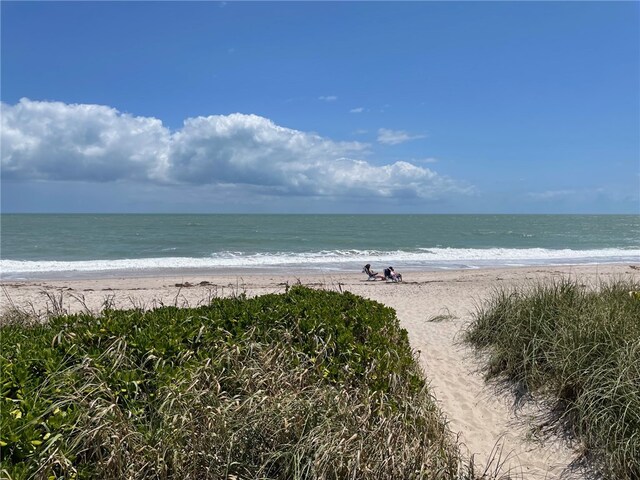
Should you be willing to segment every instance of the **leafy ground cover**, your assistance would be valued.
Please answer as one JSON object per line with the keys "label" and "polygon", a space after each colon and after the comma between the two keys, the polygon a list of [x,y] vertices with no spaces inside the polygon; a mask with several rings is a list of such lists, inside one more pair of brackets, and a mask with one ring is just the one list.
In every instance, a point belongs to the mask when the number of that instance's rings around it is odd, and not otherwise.
{"label": "leafy ground cover", "polygon": [[608,479],[640,479],[640,298],[634,294],[640,287],[636,282],[621,280],[589,288],[576,281],[566,280],[539,283],[527,289],[498,289],[492,298],[479,307],[474,320],[466,333],[466,340],[487,353],[487,376],[505,379],[541,396],[556,400],[550,420],[557,427],[567,428],[572,436],[580,440],[585,453]]}
{"label": "leafy ground cover", "polygon": [[315,290],[297,285],[280,295],[213,299],[209,305],[196,308],[165,307],[152,310],[106,310],[97,316],[86,314],[58,316],[45,323],[6,320],[0,331],[0,465],[4,475],[11,479],[104,478],[204,479],[208,478],[267,479],[388,479],[476,479],[473,464],[461,461],[457,446],[430,395],[407,338],[392,309],[352,294]]}

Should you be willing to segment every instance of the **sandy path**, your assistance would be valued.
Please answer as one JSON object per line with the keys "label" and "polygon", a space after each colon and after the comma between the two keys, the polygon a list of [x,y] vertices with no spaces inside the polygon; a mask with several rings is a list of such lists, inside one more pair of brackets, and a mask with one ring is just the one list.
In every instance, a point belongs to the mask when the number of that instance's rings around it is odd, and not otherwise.
{"label": "sandy path", "polygon": [[[105,300],[116,307],[151,307],[161,305],[197,305],[216,295],[226,295],[243,292],[252,295],[283,291],[286,284],[302,283],[307,285],[346,290],[383,303],[395,309],[403,327],[407,329],[412,346],[420,353],[420,360],[428,378],[433,392],[450,423],[451,430],[458,435],[468,455],[474,455],[480,463],[485,463],[495,449],[501,450],[504,467],[525,480],[582,478],[581,473],[568,467],[576,456],[561,439],[548,438],[543,441],[533,439],[527,426],[528,417],[536,412],[536,405],[531,403],[515,414],[513,394],[498,394],[493,387],[487,386],[478,370],[479,364],[471,350],[460,343],[460,333],[471,320],[477,304],[489,297],[496,286],[523,284],[552,277],[569,276],[587,284],[625,276],[638,280],[640,272],[626,265],[606,266],[552,267],[436,272],[405,272],[405,283],[389,284],[381,281],[366,282],[363,275],[345,274],[326,276],[287,276],[269,275],[212,277],[208,276],[21,282],[2,282],[3,291],[0,309],[5,310],[13,304],[39,312],[54,308],[76,311],[84,309],[99,311]],[[448,317],[439,321],[429,321],[439,315]]]}
{"label": "sandy path", "polygon": [[[399,286],[406,294],[361,294],[380,301],[396,309],[403,326],[408,330],[412,346],[420,352],[420,358],[433,392],[450,423],[451,430],[458,435],[468,455],[475,455],[481,464],[486,464],[491,457],[493,449],[499,451],[506,470],[514,473],[515,478],[534,479],[556,479],[581,478],[580,472],[570,472],[569,466],[573,460],[572,452],[558,438],[544,443],[532,441],[526,427],[526,413],[515,414],[513,406],[513,396],[498,393],[484,382],[476,357],[470,349],[460,343],[461,332],[470,321],[478,303],[489,295],[497,283],[506,282],[513,283],[526,282],[540,274],[533,271],[505,272],[460,272],[450,275],[438,275],[435,280]],[[451,317],[438,321],[428,321],[439,315]]]}

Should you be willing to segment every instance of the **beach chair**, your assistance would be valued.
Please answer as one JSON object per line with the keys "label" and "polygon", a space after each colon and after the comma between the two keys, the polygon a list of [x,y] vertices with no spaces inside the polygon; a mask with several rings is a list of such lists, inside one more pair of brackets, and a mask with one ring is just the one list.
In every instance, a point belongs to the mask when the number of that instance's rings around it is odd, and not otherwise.
{"label": "beach chair", "polygon": [[382,279],[383,277],[376,272],[371,271],[371,266],[370,264],[366,264],[363,268],[362,272],[367,274],[368,276],[367,281],[374,281],[379,278]]}
{"label": "beach chair", "polygon": [[402,275],[398,273],[396,273],[393,267],[389,267],[384,269],[384,277],[386,281],[398,282],[402,282]]}

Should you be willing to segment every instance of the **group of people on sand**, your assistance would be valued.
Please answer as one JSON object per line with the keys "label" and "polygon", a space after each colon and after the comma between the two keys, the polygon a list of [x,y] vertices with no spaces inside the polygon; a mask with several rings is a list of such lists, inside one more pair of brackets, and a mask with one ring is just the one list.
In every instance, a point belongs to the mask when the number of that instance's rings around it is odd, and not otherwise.
{"label": "group of people on sand", "polygon": [[366,264],[363,269],[363,273],[365,273],[369,276],[367,280],[372,280],[374,281],[378,279],[383,280],[397,282],[402,282],[402,275],[395,272],[394,267],[390,266],[384,269],[383,275],[373,271],[370,264]]}

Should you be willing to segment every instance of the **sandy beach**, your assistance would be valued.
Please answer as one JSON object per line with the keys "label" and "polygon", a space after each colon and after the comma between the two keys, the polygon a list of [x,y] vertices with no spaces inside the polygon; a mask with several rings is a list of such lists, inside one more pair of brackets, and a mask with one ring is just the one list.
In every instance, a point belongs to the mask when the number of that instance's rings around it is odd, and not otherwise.
{"label": "sandy beach", "polygon": [[514,394],[497,391],[495,387],[485,383],[479,369],[480,363],[473,351],[460,343],[460,333],[471,320],[477,305],[490,296],[495,287],[523,285],[545,279],[567,277],[588,285],[619,278],[639,279],[640,270],[629,265],[591,265],[564,267],[538,267],[420,272],[403,272],[404,283],[369,282],[362,273],[302,275],[290,274],[215,275],[197,274],[136,278],[102,278],[75,280],[3,281],[0,308],[4,312],[14,307],[42,314],[48,311],[69,312],[91,311],[98,312],[106,305],[118,308],[151,308],[162,305],[195,306],[206,302],[212,297],[238,294],[257,295],[283,292],[287,286],[299,283],[313,287],[349,291],[383,303],[395,309],[402,325],[408,332],[412,346],[419,354],[420,361],[436,398],[449,422],[450,428],[463,444],[466,454],[475,456],[481,464],[491,457],[493,451],[499,451],[505,468],[524,479],[583,478],[582,472],[571,467],[576,456],[567,442],[559,438],[537,438],[529,427],[539,408],[534,400],[516,408]]}

